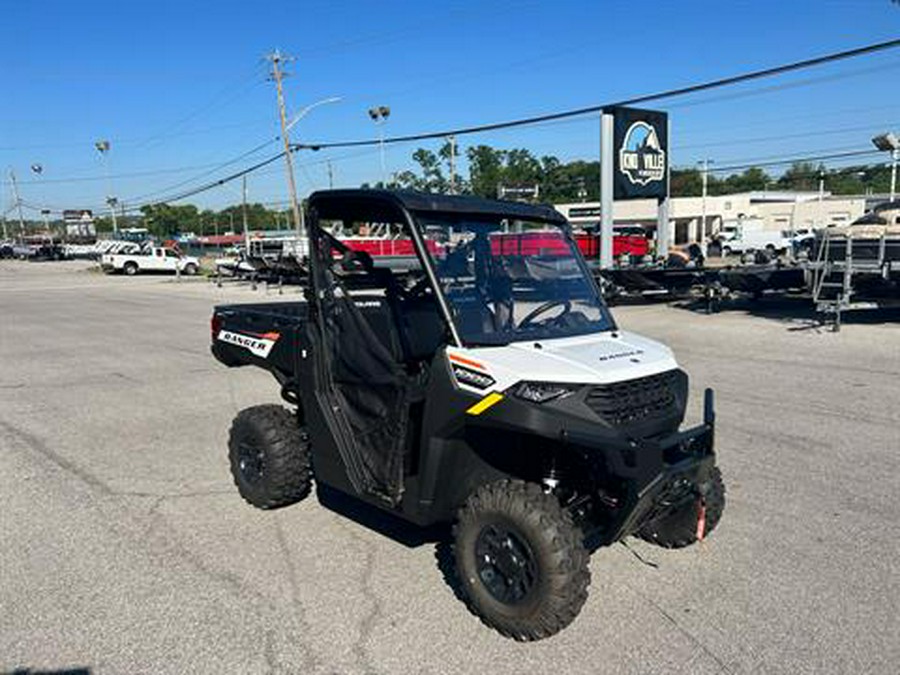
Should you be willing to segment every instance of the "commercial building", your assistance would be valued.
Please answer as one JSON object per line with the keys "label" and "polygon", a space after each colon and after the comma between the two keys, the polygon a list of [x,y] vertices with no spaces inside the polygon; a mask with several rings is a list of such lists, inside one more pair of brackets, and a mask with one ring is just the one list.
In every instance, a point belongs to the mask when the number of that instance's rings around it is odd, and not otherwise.
{"label": "commercial building", "polygon": [[[835,196],[830,193],[806,192],[760,191],[717,196],[671,198],[669,211],[670,227],[670,245],[681,245],[710,238],[725,225],[751,219],[759,223],[764,230],[791,230],[849,224],[861,216],[874,205],[886,200],[888,196]],[[645,228],[651,236],[655,236],[657,221],[657,205],[655,200],[615,201],[613,214],[616,226],[639,225]],[[595,226],[600,220],[600,202],[558,204],[554,206],[576,226]]]}

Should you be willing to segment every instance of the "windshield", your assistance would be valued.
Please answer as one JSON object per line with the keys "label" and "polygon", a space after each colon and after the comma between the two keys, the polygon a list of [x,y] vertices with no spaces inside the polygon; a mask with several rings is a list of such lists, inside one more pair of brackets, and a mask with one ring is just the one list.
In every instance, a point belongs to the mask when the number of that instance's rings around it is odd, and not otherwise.
{"label": "windshield", "polygon": [[518,341],[539,340],[587,334],[614,328],[614,324],[574,243],[562,227],[550,224],[483,218],[465,219],[429,215],[429,219],[421,224],[434,265],[435,271],[461,338],[467,344],[505,344]]}

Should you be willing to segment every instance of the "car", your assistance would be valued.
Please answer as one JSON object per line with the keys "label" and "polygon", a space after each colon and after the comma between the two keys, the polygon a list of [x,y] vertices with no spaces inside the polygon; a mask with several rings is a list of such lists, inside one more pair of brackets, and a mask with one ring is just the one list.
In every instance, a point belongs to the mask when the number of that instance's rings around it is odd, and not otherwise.
{"label": "car", "polygon": [[[516,640],[538,640],[559,632],[574,620],[588,596],[590,551],[634,535],[666,548],[688,547],[712,532],[721,519],[726,489],[716,462],[713,391],[706,389],[703,422],[683,429],[689,379],[665,345],[621,329],[603,301],[566,220],[550,207],[466,197],[371,190],[332,190],[313,193],[308,200],[309,278],[303,301],[217,306],[211,318],[211,353],[226,367],[259,366],[273,375],[288,406],[262,404],[238,412],[229,432],[228,455],[232,476],[242,498],[259,509],[277,509],[304,499],[315,480],[319,494],[336,493],[415,528],[452,525],[453,566],[467,607],[488,626]],[[418,264],[400,274],[332,235],[327,226],[358,222],[398,223],[413,243]]]}

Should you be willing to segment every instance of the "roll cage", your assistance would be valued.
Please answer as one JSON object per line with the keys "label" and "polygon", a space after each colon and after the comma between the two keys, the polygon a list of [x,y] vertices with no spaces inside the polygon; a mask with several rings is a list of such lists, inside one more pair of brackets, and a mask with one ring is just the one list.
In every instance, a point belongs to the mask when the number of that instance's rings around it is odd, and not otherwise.
{"label": "roll cage", "polygon": [[[460,328],[458,317],[446,295],[440,274],[435,265],[435,242],[426,238],[425,228],[436,218],[444,222],[483,222],[507,219],[558,228],[570,248],[571,261],[599,309],[603,329],[614,329],[615,325],[592,282],[589,270],[572,238],[571,229],[563,216],[550,207],[469,197],[375,190],[330,190],[313,193],[309,200],[310,276],[310,301],[316,310],[322,310],[321,304],[332,299],[331,291],[337,281],[347,291],[369,288],[383,289],[388,298],[421,294],[432,298],[443,321],[449,343],[457,347],[475,344],[497,344],[499,342],[468,338]],[[366,252],[357,250],[333,236],[324,225],[328,222],[337,223],[342,231],[353,231],[354,223],[389,223],[399,225],[412,241],[415,256],[393,272]],[[530,339],[519,335],[518,339]]]}

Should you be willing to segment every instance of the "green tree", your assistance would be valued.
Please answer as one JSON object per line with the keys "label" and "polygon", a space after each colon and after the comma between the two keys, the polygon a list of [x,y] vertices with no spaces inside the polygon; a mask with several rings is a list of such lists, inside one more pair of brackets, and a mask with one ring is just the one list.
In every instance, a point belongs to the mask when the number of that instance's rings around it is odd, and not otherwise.
{"label": "green tree", "polygon": [[692,168],[687,169],[670,169],[670,193],[672,197],[677,197],[700,196],[702,193],[702,174],[698,169]]}
{"label": "green tree", "polygon": [[140,210],[144,217],[145,227],[154,235],[161,238],[167,238],[180,233],[197,229],[199,221],[199,213],[197,207],[191,204],[185,205],[171,205],[162,203],[142,206]]}
{"label": "green tree", "polygon": [[419,166],[419,173],[408,170],[396,174],[389,187],[408,189],[441,194],[453,192],[460,193],[466,190],[465,182],[456,177],[456,186],[451,186],[449,166],[451,158],[451,144],[447,140],[437,153],[424,148],[419,148],[413,153],[412,158]]}
{"label": "green tree", "polygon": [[486,197],[496,197],[498,186],[503,182],[504,174],[505,152],[486,145],[479,145],[467,148],[466,153],[469,164],[469,183],[471,192],[477,196]]}
{"label": "green tree", "polygon": [[740,174],[733,174],[718,183],[716,190],[716,194],[726,194],[755,191],[764,191],[772,181],[771,177],[763,170],[757,167],[753,167]]}
{"label": "green tree", "polygon": [[817,166],[810,162],[795,162],[777,181],[779,187],[783,189],[799,191],[812,191],[818,189],[819,172],[825,170],[823,165]]}

